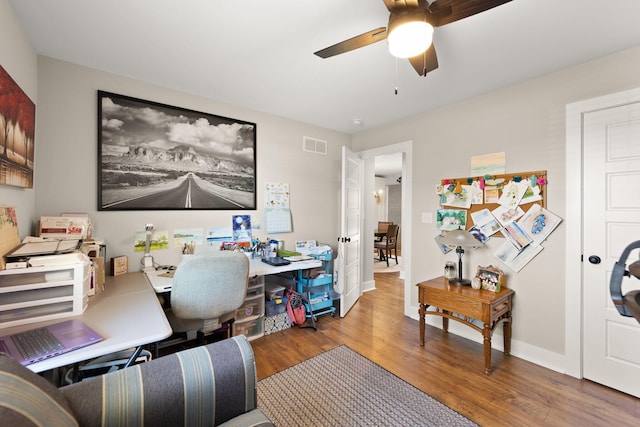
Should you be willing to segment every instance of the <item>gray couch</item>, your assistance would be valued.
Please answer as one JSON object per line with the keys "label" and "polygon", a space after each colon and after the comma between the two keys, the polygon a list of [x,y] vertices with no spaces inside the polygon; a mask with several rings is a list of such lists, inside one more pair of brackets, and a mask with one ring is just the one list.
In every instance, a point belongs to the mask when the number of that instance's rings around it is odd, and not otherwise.
{"label": "gray couch", "polygon": [[255,426],[264,427],[273,425],[263,412],[257,408],[257,383],[253,350],[245,336],[240,335],[229,339],[176,353],[118,371],[87,379],[68,386],[57,388],[47,381],[16,362],[5,354],[0,353],[0,424],[10,426],[117,426]]}

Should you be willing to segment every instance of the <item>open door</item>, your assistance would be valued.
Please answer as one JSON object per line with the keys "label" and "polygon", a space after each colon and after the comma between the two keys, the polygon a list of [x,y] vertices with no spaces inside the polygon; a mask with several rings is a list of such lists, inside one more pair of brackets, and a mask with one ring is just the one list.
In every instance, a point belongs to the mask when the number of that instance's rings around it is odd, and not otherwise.
{"label": "open door", "polygon": [[361,254],[360,235],[362,216],[361,184],[362,180],[362,160],[344,146],[342,152],[341,214],[341,220],[340,236],[338,240],[338,255],[335,261],[341,290],[340,316],[343,317],[357,301],[361,295],[360,262]]}

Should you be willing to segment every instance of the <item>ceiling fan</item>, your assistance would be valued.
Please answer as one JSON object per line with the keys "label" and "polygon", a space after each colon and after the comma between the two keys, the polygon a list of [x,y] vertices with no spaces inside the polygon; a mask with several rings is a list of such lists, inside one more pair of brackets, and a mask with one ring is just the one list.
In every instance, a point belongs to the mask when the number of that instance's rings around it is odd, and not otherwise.
{"label": "ceiling fan", "polygon": [[313,53],[322,58],[327,58],[366,46],[387,39],[390,52],[396,57],[407,58],[420,76],[425,76],[429,72],[438,68],[438,64],[435,49],[432,43],[433,28],[442,26],[477,14],[511,1],[512,0],[436,0],[430,3],[426,0],[382,0],[390,13],[387,27],[380,27]]}

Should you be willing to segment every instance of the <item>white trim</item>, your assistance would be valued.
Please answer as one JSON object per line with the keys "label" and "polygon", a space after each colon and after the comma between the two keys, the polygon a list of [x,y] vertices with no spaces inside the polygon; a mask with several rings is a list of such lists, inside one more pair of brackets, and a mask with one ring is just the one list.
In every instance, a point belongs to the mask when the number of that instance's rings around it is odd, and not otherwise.
{"label": "white trim", "polygon": [[570,375],[582,379],[582,355],[583,339],[582,320],[583,316],[582,309],[583,294],[582,289],[582,243],[583,217],[582,213],[583,157],[583,144],[582,137],[583,117],[585,113],[640,101],[640,88],[568,104],[566,108],[566,185],[565,195],[566,217],[566,230],[565,293],[565,372]]}
{"label": "white trim", "polygon": [[[563,355],[549,351],[537,346],[533,346],[529,344],[512,338],[510,354],[514,356],[527,361],[561,373],[565,373],[565,359]],[[483,344],[483,336],[469,327],[458,322],[450,322],[449,323],[448,333],[462,337],[479,344]],[[502,328],[498,327],[492,335],[492,348],[500,352],[504,351]],[[439,316],[427,315],[425,319],[426,324],[434,327],[440,329],[442,328],[442,320]],[[412,319],[419,320],[419,316],[416,309],[416,314],[410,316]],[[428,334],[433,332],[426,331],[425,341],[428,343],[430,338]],[[482,327],[481,323],[476,325]],[[492,365],[494,360],[492,356]]]}

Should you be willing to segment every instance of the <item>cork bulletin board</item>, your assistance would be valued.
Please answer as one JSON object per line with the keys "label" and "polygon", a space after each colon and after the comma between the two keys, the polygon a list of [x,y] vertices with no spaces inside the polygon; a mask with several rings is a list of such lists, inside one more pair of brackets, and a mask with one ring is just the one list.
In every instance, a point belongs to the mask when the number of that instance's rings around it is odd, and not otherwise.
{"label": "cork bulletin board", "polygon": [[541,245],[563,220],[547,209],[547,170],[539,170],[526,172],[442,179],[436,190],[440,198],[440,209],[438,209],[437,224],[440,233],[435,239],[443,253],[452,250],[450,246],[443,245],[440,241],[446,232],[457,229],[466,229],[479,241],[483,244],[493,236],[504,237],[504,241],[493,249],[493,254],[505,265],[517,273],[545,248]]}
{"label": "cork bulletin board", "polygon": [[538,204],[546,209],[547,171],[545,170],[534,171],[504,174],[479,176],[475,177],[447,178],[442,179],[440,183],[444,192],[453,192],[459,186],[468,186],[481,187],[483,192],[481,203],[473,203],[468,207],[456,207],[443,204],[441,208],[452,209],[463,209],[467,211],[466,229],[474,225],[472,214],[481,210],[486,209],[493,212],[501,206],[497,200],[503,196],[504,186],[511,182],[517,182],[528,181],[531,187],[536,187],[539,192],[539,199],[529,202],[524,199],[525,203],[520,204],[519,208],[526,212],[533,204]]}

